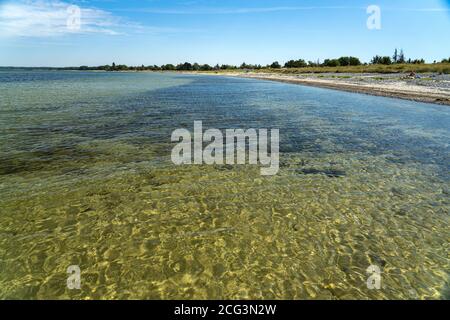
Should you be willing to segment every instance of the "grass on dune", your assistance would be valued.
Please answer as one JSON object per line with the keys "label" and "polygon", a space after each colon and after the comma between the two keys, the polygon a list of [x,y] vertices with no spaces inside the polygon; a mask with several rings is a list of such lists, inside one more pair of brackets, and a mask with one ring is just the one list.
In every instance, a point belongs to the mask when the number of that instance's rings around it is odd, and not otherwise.
{"label": "grass on dune", "polygon": [[[268,73],[291,74],[314,73],[382,73],[408,73],[412,72],[421,73],[437,73],[450,74],[450,63],[438,63],[434,64],[404,64],[382,65],[370,65],[350,66],[328,67],[313,67],[271,69],[273,68],[256,69],[252,70],[253,72],[260,73]],[[235,72],[237,73],[244,72],[244,70],[237,69],[235,70],[227,70],[215,71],[216,73],[227,72]]]}

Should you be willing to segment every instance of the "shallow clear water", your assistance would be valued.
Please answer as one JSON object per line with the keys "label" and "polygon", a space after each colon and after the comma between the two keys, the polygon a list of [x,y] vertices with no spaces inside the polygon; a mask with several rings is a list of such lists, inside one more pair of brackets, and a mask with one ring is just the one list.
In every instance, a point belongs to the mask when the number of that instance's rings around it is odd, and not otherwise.
{"label": "shallow clear water", "polygon": [[[153,73],[31,72],[0,72],[0,298],[99,299],[103,298],[190,299],[355,299],[434,299],[449,298],[449,282],[450,109],[446,107],[258,80]],[[281,167],[278,176],[262,177],[258,166],[174,166],[170,161],[170,134],[176,128],[192,129],[194,120],[202,120],[204,128],[280,128]],[[366,268],[373,264],[382,267],[382,290],[368,290]],[[80,291],[66,289],[67,269],[70,265],[80,265],[82,287]]]}

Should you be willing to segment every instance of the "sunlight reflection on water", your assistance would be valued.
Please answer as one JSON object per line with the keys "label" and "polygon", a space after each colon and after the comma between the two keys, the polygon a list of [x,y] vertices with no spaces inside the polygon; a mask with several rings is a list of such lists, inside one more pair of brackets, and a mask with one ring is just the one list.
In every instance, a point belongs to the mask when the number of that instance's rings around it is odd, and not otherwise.
{"label": "sunlight reflection on water", "polygon": [[[21,72],[0,72],[0,208],[0,298],[74,298],[257,299],[442,298],[448,281],[449,143],[450,110],[446,107],[264,81],[218,77],[143,73]],[[192,128],[194,120],[202,120],[205,128],[279,128],[281,136],[281,170],[276,177],[261,177],[255,166],[173,166],[170,160],[170,133],[177,128]],[[366,289],[367,267],[373,263],[383,268],[383,289],[378,291]],[[82,291],[71,291],[66,288],[66,268],[78,264],[82,271]]]}

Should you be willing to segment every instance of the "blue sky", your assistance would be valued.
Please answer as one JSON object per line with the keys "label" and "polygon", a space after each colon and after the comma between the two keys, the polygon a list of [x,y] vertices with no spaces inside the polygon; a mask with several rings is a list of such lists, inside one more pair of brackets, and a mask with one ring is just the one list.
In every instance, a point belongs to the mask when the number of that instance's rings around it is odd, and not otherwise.
{"label": "blue sky", "polygon": [[[113,62],[127,65],[178,63],[186,61],[213,64],[231,64],[250,63],[267,64],[277,60],[281,62],[291,59],[321,60],[346,55],[357,56],[368,62],[374,54],[392,55],[394,48],[403,48],[407,57],[424,58],[428,61],[439,60],[450,56],[450,1],[438,0],[372,0],[368,1],[320,0],[220,0],[133,0],[125,1],[105,0],[87,1],[22,0],[10,1],[0,0],[0,66],[68,66],[109,64]],[[369,5],[378,5],[381,10],[381,30],[368,30],[366,23],[369,16],[366,11]],[[80,7],[80,26],[73,28],[67,28],[68,8],[71,4]]]}

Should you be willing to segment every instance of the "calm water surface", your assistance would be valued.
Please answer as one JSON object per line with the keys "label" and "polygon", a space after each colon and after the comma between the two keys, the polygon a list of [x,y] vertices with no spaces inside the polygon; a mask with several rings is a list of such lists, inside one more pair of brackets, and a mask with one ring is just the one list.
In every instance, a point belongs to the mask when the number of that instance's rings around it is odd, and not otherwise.
{"label": "calm water surface", "polygon": [[[449,299],[450,111],[448,107],[264,81],[206,76],[142,73],[46,72],[1,71],[0,80],[0,298],[112,299],[237,299],[385,299]],[[204,128],[280,128],[281,167],[278,176],[262,177],[257,166],[173,166],[170,160],[170,134],[177,128],[192,129],[194,120],[202,120]],[[66,290],[67,268],[78,264],[82,272],[82,291]],[[382,290],[368,290],[366,270],[371,264],[382,268]]]}

